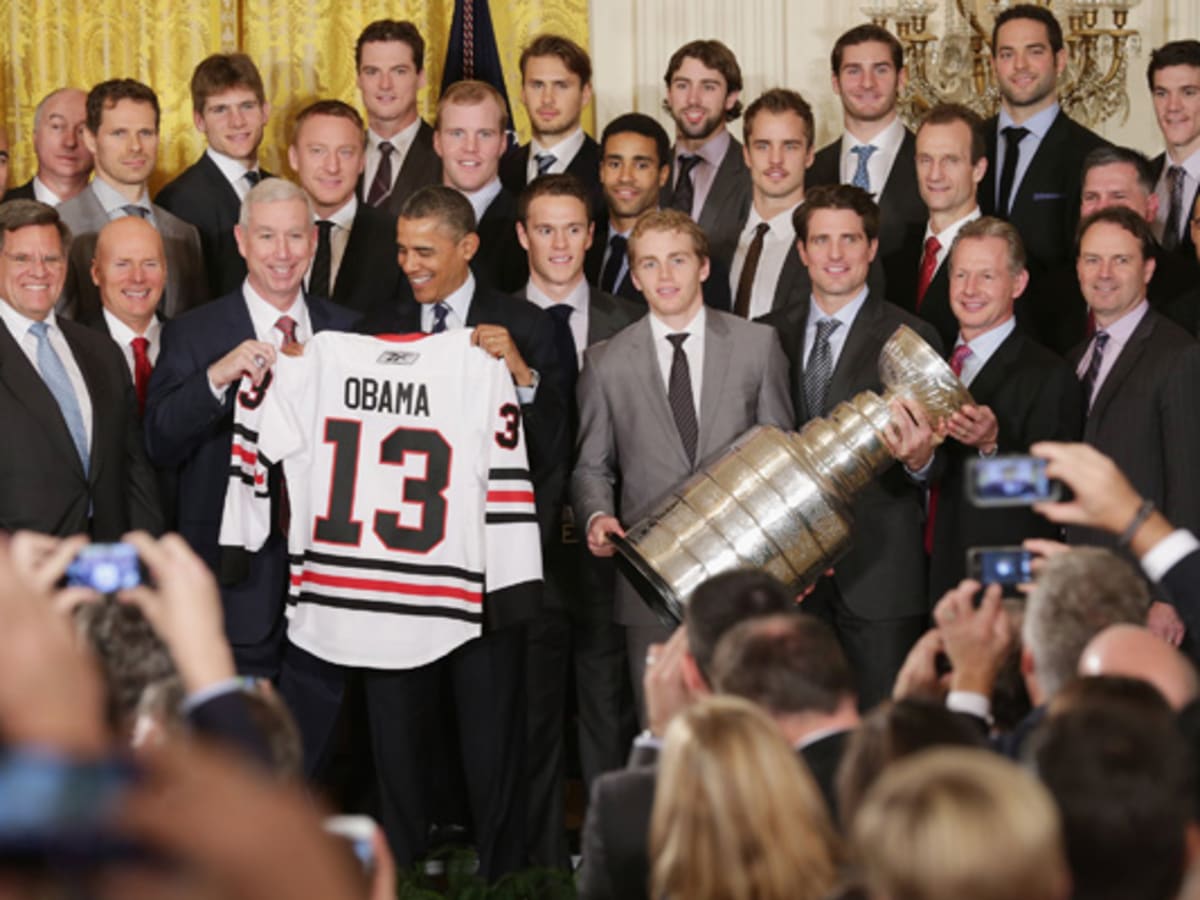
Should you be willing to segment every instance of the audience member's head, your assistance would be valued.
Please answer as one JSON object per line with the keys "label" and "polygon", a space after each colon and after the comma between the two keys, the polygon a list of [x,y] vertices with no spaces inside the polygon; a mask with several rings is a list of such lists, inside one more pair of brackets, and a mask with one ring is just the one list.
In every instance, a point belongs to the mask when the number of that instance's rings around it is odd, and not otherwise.
{"label": "audience member's head", "polygon": [[1084,218],[1105,207],[1124,206],[1134,211],[1151,223],[1155,220],[1158,209],[1158,198],[1155,192],[1155,176],[1150,161],[1141,152],[1120,146],[1104,145],[1089,152],[1083,161],[1080,215]]}
{"label": "audience member's head", "polygon": [[89,93],[86,102],[86,126],[83,137],[88,150],[93,155],[96,175],[111,187],[130,199],[139,199],[156,164],[159,139],[159,104],[155,92],[145,84],[131,79],[114,79],[97,84]]}
{"label": "audience member's head", "polygon": [[522,79],[521,99],[527,110],[534,137],[544,144],[553,144],[567,137],[578,128],[583,109],[591,99],[591,62],[586,50],[567,37],[554,34],[541,34],[532,39],[522,52],[519,63]]}
{"label": "audience member's head", "polygon": [[658,206],[660,194],[670,175],[670,139],[663,127],[654,119],[642,113],[628,113],[617,117],[606,126],[600,140],[600,181],[613,229],[619,232],[628,232],[642,215]]}
{"label": "audience member's head", "polygon": [[582,280],[586,251],[592,246],[593,228],[589,190],[582,181],[570,174],[549,174],[531,181],[522,192],[518,201],[517,233],[519,241],[528,254],[531,281],[544,293],[557,299],[558,291],[571,291]]}
{"label": "audience member's head", "polygon": [[443,183],[467,194],[479,191],[496,180],[500,160],[507,148],[506,134],[508,115],[504,97],[491,85],[482,81],[467,80],[454,83],[443,92],[439,101],[434,128],[434,147],[443,164]]}
{"label": "audience member's head", "polygon": [[91,265],[91,278],[97,286],[104,309],[138,335],[142,335],[153,320],[166,283],[167,269],[162,237],[156,228],[147,221],[137,216],[125,216],[107,223],[99,232]]}
{"label": "audience member's head", "polygon": [[694,705],[675,718],[667,730],[659,768],[650,830],[651,896],[710,900],[740,898],[803,900],[824,897],[834,883],[839,853],[837,839],[816,783],[771,721],[751,703],[734,697],[715,697]]}
{"label": "audience member's head", "polygon": [[1014,764],[997,755],[980,749],[942,748],[919,753],[888,768],[867,795],[853,824],[853,846],[872,900],[1064,900],[1072,895],[1059,814],[1045,788]]}
{"label": "audience member's head", "polygon": [[843,827],[849,830],[868,791],[882,773],[899,760],[929,748],[944,745],[974,747],[982,745],[983,732],[972,722],[938,704],[922,700],[903,699],[883,702],[866,715],[847,746],[838,772],[837,783],[838,808]]}
{"label": "audience member's head", "polygon": [[259,71],[250,57],[243,53],[221,54],[210,55],[195,68],[191,82],[194,124],[206,136],[210,149],[249,166],[255,164],[270,110]]}
{"label": "audience member's head", "polygon": [[1134,714],[1155,716],[1164,721],[1172,720],[1174,712],[1165,697],[1154,685],[1140,678],[1110,674],[1075,677],[1064,685],[1047,705],[1047,716],[1052,717],[1083,708],[1099,708],[1114,711],[1124,708]]}
{"label": "audience member's head", "polygon": [[289,163],[296,172],[299,182],[312,199],[318,219],[329,219],[350,201],[365,165],[365,131],[361,117],[354,108],[339,100],[321,100],[307,106],[297,114],[288,153]]}
{"label": "audience member's head", "polygon": [[1120,623],[1139,624],[1144,621],[1150,600],[1146,584],[1130,566],[1110,551],[1097,548],[1081,547],[1050,557],[1039,574],[1034,589],[1028,597],[1023,625],[1024,669],[1031,699],[1036,705],[1046,702],[1073,677],[1084,649],[1093,637],[1108,626]]}
{"label": "audience member's head", "polygon": [[382,19],[369,23],[360,34],[355,44],[355,63],[358,85],[371,129],[381,138],[391,138],[417,120],[417,93],[425,84],[424,58],[425,43],[417,27],[409,21]]}
{"label": "audience member's head", "polygon": [[1061,811],[1076,900],[1167,900],[1176,896],[1185,870],[1187,830],[1194,817],[1195,764],[1184,737],[1161,700],[1159,706],[1126,702],[1087,702],[1049,718],[1035,735],[1030,760]]}
{"label": "audience member's head", "polygon": [[741,113],[742,105],[739,99],[743,85],[740,67],[732,50],[718,39],[693,40],[678,49],[670,58],[664,77],[667,93],[663,106],[675,122],[677,136],[682,146],[695,149],[722,131],[727,121],[734,121]]}
{"label": "audience member's head", "polygon": [[83,136],[87,119],[87,93],[77,88],[65,87],[49,93],[36,107],[34,118],[33,141],[38,163],[37,177],[63,201],[69,199],[85,187],[94,162]]}
{"label": "audience member's head", "polygon": [[409,281],[415,298],[419,303],[433,303],[444,299],[464,284],[469,276],[469,264],[479,245],[473,208],[468,200],[456,189],[442,185],[429,185],[413,193],[402,206],[397,223],[397,242],[398,262]]}
{"label": "audience member's head", "polygon": [[1180,652],[1143,627],[1130,624],[1111,625],[1099,633],[1087,644],[1081,655],[1078,668],[1079,674],[1087,676],[1118,675],[1144,680],[1155,687],[1175,710],[1180,710],[1195,700],[1200,692],[1200,685],[1194,665]]}

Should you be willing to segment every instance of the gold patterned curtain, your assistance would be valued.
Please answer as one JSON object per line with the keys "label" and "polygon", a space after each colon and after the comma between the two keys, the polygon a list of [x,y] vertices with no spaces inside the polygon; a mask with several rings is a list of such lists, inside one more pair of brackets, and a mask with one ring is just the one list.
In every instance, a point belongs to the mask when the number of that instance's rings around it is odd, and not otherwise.
{"label": "gold patterned curtain", "polygon": [[[254,58],[262,74],[273,111],[262,151],[263,165],[276,172],[284,172],[288,129],[293,114],[316,97],[342,99],[358,106],[354,64],[354,41],[368,22],[383,17],[411,19],[425,36],[427,85],[418,98],[423,116],[433,117],[454,10],[454,0],[193,0],[187,3],[163,0],[0,0],[0,26],[8,30],[7,49],[0,61],[0,106],[11,149],[10,185],[26,181],[36,168],[31,139],[34,108],[42,96],[63,84],[86,88],[110,77],[133,77],[154,87],[162,108],[161,138],[155,189],[196,158],[205,144],[193,125],[189,86],[193,66],[210,53],[240,49]],[[588,0],[491,0],[490,9],[519,136],[528,138],[528,120],[519,102],[520,76],[517,65],[522,45],[540,31],[555,31],[588,47]],[[593,130],[593,112],[586,109],[584,127]]]}

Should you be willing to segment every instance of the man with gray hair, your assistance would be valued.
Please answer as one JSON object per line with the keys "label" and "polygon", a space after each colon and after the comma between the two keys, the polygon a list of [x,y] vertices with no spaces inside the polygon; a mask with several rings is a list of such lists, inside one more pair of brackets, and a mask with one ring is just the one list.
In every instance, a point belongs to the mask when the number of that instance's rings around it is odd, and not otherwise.
{"label": "man with gray hair", "polygon": [[86,122],[86,93],[78,88],[64,87],[52,91],[39,102],[34,112],[33,143],[38,165],[36,174],[26,182],[13,188],[4,195],[4,200],[29,199],[56,206],[76,196],[86,188],[93,166],[93,158],[82,137]]}
{"label": "man with gray hair", "polygon": [[[146,446],[153,464],[178,471],[178,531],[214,571],[221,571],[225,626],[240,673],[271,677],[277,674],[283,634],[283,609],[287,573],[285,532],[278,527],[284,514],[271,516],[276,525],[264,546],[241,566],[223,566],[217,543],[230,463],[235,397],[246,403],[257,403],[258,392],[237,390],[244,375],[257,387],[268,377],[278,351],[303,342],[321,330],[348,330],[357,319],[353,313],[320,298],[305,297],[301,285],[317,245],[311,203],[302,188],[282,179],[267,179],[250,189],[243,202],[234,235],[249,272],[241,288],[166,324],[162,332],[160,355],[150,382],[145,415]],[[269,478],[274,511],[281,505],[277,471]]]}

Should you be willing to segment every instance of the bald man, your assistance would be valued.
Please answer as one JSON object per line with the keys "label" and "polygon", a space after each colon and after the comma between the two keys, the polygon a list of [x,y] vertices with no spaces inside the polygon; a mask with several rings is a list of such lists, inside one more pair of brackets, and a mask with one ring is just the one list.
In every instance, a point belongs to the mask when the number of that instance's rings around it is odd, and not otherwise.
{"label": "bald man", "polygon": [[54,206],[73,198],[86,187],[93,167],[93,158],[82,138],[86,117],[86,92],[77,88],[65,87],[51,92],[42,99],[34,112],[33,145],[38,164],[36,174],[28,181],[12,189],[4,196],[5,200],[20,198],[33,199]]}
{"label": "bald man", "polygon": [[1080,658],[1078,673],[1085,676],[1116,675],[1135,678],[1148,682],[1161,692],[1174,710],[1181,710],[1200,696],[1200,681],[1195,668],[1184,655],[1145,628],[1133,625],[1120,624],[1108,627],[1089,642]]}
{"label": "bald man", "polygon": [[102,308],[89,314],[84,323],[109,335],[121,348],[135,384],[140,414],[144,409],[147,385],[159,352],[161,324],[155,312],[166,283],[167,269],[163,243],[159,232],[146,220],[133,216],[127,216],[110,222],[100,230],[90,270],[91,279],[99,290]]}

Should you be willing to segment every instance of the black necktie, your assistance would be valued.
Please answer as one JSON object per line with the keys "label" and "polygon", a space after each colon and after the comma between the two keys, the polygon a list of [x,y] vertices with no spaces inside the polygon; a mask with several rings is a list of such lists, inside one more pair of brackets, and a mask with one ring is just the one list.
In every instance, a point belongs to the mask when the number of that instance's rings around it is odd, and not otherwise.
{"label": "black necktie", "polygon": [[616,294],[617,281],[626,257],[627,237],[615,233],[609,240],[609,257],[602,272],[599,286],[602,291],[611,294]]}
{"label": "black necktie", "polygon": [[381,156],[380,162],[371,184],[367,199],[367,203],[372,206],[378,206],[390,193],[392,186],[392,169],[390,156],[396,147],[389,141],[381,141],[378,146]]}
{"label": "black necktie", "polygon": [[1030,132],[1025,128],[1017,126],[1009,126],[1001,130],[1006,142],[1005,157],[1000,180],[997,214],[1003,218],[1007,218],[1010,214],[1015,175],[1019,157],[1019,144]]}
{"label": "black necktie", "polygon": [[805,392],[809,418],[815,418],[823,414],[833,369],[832,353],[829,338],[842,324],[838,319],[821,319],[816,322],[817,333],[805,368]]}
{"label": "black necktie", "polygon": [[546,309],[554,323],[554,341],[557,360],[562,373],[564,384],[568,392],[567,401],[568,409],[572,411],[572,421],[575,408],[574,391],[578,367],[577,348],[570,325],[570,318],[575,309],[570,304],[564,303],[556,303]]}
{"label": "black necktie", "polygon": [[757,268],[763,248],[766,233],[770,230],[770,226],[765,222],[760,222],[756,227],[755,234],[745,256],[737,287],[734,311],[736,315],[742,318],[748,318]]}
{"label": "black necktie", "polygon": [[330,298],[332,257],[331,242],[331,234],[334,223],[328,220],[321,220],[316,223],[318,230],[318,244],[309,280],[308,289],[309,295]]}
{"label": "black necktie", "polygon": [[1167,172],[1167,184],[1169,196],[1169,207],[1161,242],[1163,249],[1169,252],[1175,249],[1179,244],[1180,240],[1181,220],[1183,216],[1185,177],[1185,170],[1179,166],[1171,165]]}
{"label": "black necktie", "polygon": [[128,216],[146,219],[149,217],[149,210],[137,204],[122,205],[121,210]]}
{"label": "black necktie", "polygon": [[248,170],[244,175],[245,180],[250,184],[251,188],[255,186],[261,181],[262,175],[259,170]]}
{"label": "black necktie", "polygon": [[1083,388],[1085,393],[1085,400],[1090,408],[1094,399],[1094,393],[1097,381],[1103,361],[1104,350],[1110,337],[1108,333],[1099,329],[1094,335],[1092,355],[1087,368],[1082,379]]}
{"label": "black necktie", "polygon": [[692,171],[701,161],[701,156],[684,154],[678,158],[679,171],[671,206],[691,216],[695,193]]}
{"label": "black necktie", "polygon": [[688,358],[682,346],[689,336],[685,333],[667,335],[667,340],[673,345],[674,351],[668,379],[668,399],[674,420],[689,462],[695,464],[698,439],[698,425],[694,403]]}

